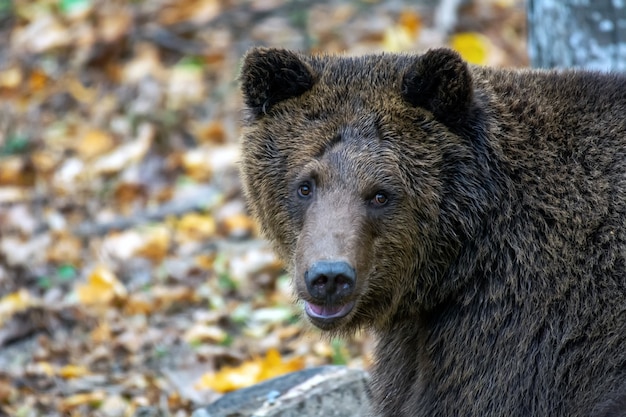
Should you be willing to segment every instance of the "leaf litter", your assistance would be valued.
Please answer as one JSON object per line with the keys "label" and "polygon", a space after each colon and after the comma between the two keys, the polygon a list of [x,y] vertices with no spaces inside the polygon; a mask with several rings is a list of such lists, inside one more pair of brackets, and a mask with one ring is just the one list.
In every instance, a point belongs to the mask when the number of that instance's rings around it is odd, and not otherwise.
{"label": "leaf litter", "polygon": [[236,79],[241,56],[252,45],[278,46],[325,53],[422,50],[443,44],[455,48],[470,62],[481,65],[526,66],[524,37],[525,16],[521,0],[479,0],[464,2],[455,13],[441,14],[444,5],[456,2],[362,1],[316,0],[305,4],[295,0],[158,0],[0,0],[0,147],[0,416],[128,416],[143,413],[183,416],[227,392],[285,373],[328,362],[366,368],[372,343],[365,334],[346,340],[323,338],[302,319],[292,297],[284,267],[260,236],[244,205],[237,173],[241,102]]}

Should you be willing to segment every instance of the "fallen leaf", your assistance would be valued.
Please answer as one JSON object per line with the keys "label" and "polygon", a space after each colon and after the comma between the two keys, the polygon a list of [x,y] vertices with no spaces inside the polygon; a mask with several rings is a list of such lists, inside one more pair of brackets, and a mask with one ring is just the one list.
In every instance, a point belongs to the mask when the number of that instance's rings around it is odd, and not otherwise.
{"label": "fallen leaf", "polygon": [[34,176],[31,167],[29,167],[26,160],[20,156],[12,156],[10,157],[5,157],[0,159],[0,186],[12,185],[21,186],[30,186],[34,184]]}
{"label": "fallen leaf", "polygon": [[71,44],[72,40],[71,34],[65,26],[52,14],[45,14],[40,16],[23,28],[16,30],[12,39],[14,47],[33,53],[42,53],[53,49],[67,46]]}
{"label": "fallen leaf", "polygon": [[150,148],[155,135],[155,129],[153,124],[145,123],[139,126],[136,139],[128,143],[123,144],[111,152],[101,157],[95,161],[91,167],[91,173],[95,175],[112,174],[116,173],[127,167],[140,161],[146,155]]}
{"label": "fallen leaf", "polygon": [[211,389],[218,392],[223,393],[250,386],[256,383],[291,372],[295,372],[304,368],[304,358],[298,357],[284,362],[279,353],[276,349],[270,349],[264,358],[257,358],[247,361],[236,367],[224,367],[219,372],[215,373],[206,374],[201,377],[196,385],[197,389]]}
{"label": "fallen leaf", "polygon": [[34,300],[24,288],[0,298],[0,328],[6,320],[16,313],[25,310],[34,304]]}
{"label": "fallen leaf", "polygon": [[84,85],[77,79],[72,77],[66,81],[66,86],[67,90],[76,100],[80,102],[88,105],[93,104],[97,100],[98,94],[97,89],[93,89],[89,88]]}
{"label": "fallen leaf", "polygon": [[400,15],[397,24],[386,28],[383,39],[383,48],[388,51],[397,52],[405,51],[414,48],[419,36],[421,28],[421,16],[417,13],[411,10],[404,10]]}
{"label": "fallen leaf", "polygon": [[80,365],[67,365],[60,368],[57,373],[61,377],[67,379],[75,378],[83,376],[89,374],[89,370],[85,367]]}
{"label": "fallen leaf", "polygon": [[48,261],[59,264],[64,264],[79,265],[82,263],[83,255],[82,251],[83,245],[80,239],[70,234],[61,232],[54,235],[53,238],[54,243],[48,247],[47,256]]}
{"label": "fallen leaf", "polygon": [[464,33],[460,33],[453,35],[450,42],[450,46],[455,50],[467,61],[472,64],[483,65],[487,62],[487,58],[489,54],[490,46],[490,42],[488,38],[478,33],[472,32],[466,32]]}
{"label": "fallen leaf", "polygon": [[102,265],[97,267],[89,274],[86,284],[78,285],[76,290],[78,299],[81,303],[89,305],[98,304],[106,304],[117,298],[125,298],[127,294],[126,288],[109,269]]}
{"label": "fallen leaf", "polygon": [[183,338],[187,343],[194,344],[202,342],[203,343],[221,343],[228,338],[228,334],[223,329],[218,326],[199,323],[195,324],[186,331]]}
{"label": "fallen leaf", "polygon": [[226,133],[222,122],[218,121],[210,121],[212,122],[205,123],[195,122],[191,124],[191,130],[193,134],[198,141],[202,143],[211,144],[224,144],[226,141]]}
{"label": "fallen leaf", "polygon": [[252,235],[256,227],[255,223],[251,217],[244,214],[239,213],[226,217],[222,222],[221,227],[226,235],[230,237],[241,237],[248,236]]}
{"label": "fallen leaf", "polygon": [[84,393],[72,395],[61,399],[59,406],[61,412],[69,412],[74,409],[80,406],[85,405],[98,406],[106,397],[104,392],[97,391],[95,392]]}
{"label": "fallen leaf", "polygon": [[111,340],[112,332],[110,326],[107,322],[100,322],[96,328],[91,332],[91,339],[96,343],[103,343]]}
{"label": "fallen leaf", "polygon": [[19,87],[22,82],[23,78],[23,74],[19,67],[12,67],[7,69],[0,72],[0,91],[3,89],[15,89]]}
{"label": "fallen leaf", "polygon": [[180,218],[176,225],[177,239],[179,242],[198,241],[207,239],[214,236],[217,228],[215,220],[211,215],[195,213],[189,213]]}
{"label": "fallen leaf", "polygon": [[167,255],[170,244],[170,232],[168,228],[162,225],[155,225],[154,227],[148,228],[143,236],[144,238],[143,244],[135,250],[135,255],[144,257],[154,261],[160,261]]}

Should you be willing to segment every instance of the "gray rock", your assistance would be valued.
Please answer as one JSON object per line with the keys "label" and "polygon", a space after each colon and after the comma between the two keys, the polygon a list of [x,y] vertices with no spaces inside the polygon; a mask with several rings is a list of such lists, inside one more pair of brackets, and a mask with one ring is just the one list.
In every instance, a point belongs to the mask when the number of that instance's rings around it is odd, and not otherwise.
{"label": "gray rock", "polygon": [[311,417],[315,416],[334,417],[352,417],[369,416],[370,402],[368,395],[368,375],[364,371],[338,366],[325,366],[292,373],[243,389],[227,394],[208,406],[195,411],[191,417]]}

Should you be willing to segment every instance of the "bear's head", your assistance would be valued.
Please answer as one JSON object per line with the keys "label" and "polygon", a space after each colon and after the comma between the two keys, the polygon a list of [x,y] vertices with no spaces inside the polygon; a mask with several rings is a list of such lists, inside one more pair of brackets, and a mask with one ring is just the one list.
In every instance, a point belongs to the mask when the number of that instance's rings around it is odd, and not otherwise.
{"label": "bear's head", "polygon": [[363,326],[380,327],[399,309],[428,309],[460,288],[460,283],[446,281],[446,273],[482,217],[487,196],[483,115],[468,66],[457,54],[447,49],[433,50],[421,56],[384,54],[359,57],[307,56],[284,50],[257,48],[246,54],[240,79],[247,112],[243,138],[242,176],[249,207],[280,256],[286,261],[293,276],[296,295],[304,304],[304,312],[315,325],[326,330],[348,331]]}

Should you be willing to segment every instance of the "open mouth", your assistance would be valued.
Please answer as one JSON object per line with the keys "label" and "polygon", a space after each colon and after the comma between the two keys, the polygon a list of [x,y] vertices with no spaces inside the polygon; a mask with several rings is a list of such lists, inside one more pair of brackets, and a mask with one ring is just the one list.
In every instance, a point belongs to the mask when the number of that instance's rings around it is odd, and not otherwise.
{"label": "open mouth", "polygon": [[338,319],[343,317],[350,313],[355,304],[353,300],[352,302],[342,305],[335,306],[333,305],[318,305],[307,302],[305,302],[305,311],[310,318],[320,320],[326,321]]}

